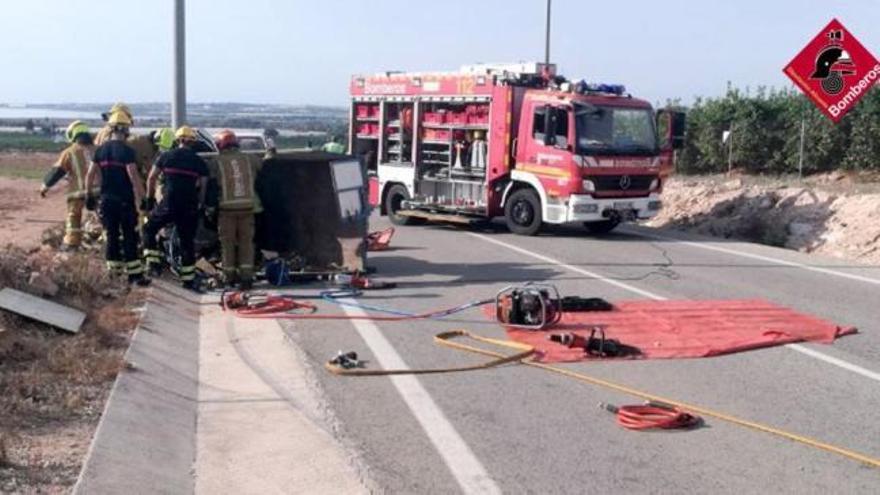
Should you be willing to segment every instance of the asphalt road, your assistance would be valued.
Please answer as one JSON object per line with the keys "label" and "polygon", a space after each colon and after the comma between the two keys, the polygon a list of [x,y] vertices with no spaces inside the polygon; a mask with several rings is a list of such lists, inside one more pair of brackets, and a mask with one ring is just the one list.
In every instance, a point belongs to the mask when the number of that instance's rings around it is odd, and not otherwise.
{"label": "asphalt road", "polygon": [[[655,493],[877,493],[880,489],[880,470],[827,452],[710,418],[704,428],[686,432],[635,433],[615,426],[613,417],[597,408],[598,402],[635,403],[636,399],[530,367],[515,365],[477,372],[411,377],[343,378],[320,371],[321,364],[338,350],[354,350],[369,361],[367,367],[442,367],[476,363],[480,358],[433,345],[432,335],[446,329],[465,328],[482,335],[503,338],[503,330],[473,309],[450,320],[382,323],[322,322],[285,322],[285,330],[312,363],[334,433],[350,451],[374,489],[391,493],[605,493],[621,490]],[[880,267],[864,267],[767,247],[630,227],[604,237],[592,237],[576,229],[559,229],[533,238],[510,235],[502,227],[464,231],[447,226],[399,227],[390,251],[370,255],[379,278],[399,283],[398,289],[370,293],[359,301],[416,313],[488,297],[507,284],[529,281],[553,282],[566,295],[600,296],[610,300],[655,298],[762,298],[859,329],[859,334],[840,339],[832,346],[813,344],[777,347],[707,359],[578,363],[564,366],[649,392],[728,413],[880,458]],[[322,303],[322,313],[342,311]],[[373,229],[385,226],[385,219],[373,221]]]}

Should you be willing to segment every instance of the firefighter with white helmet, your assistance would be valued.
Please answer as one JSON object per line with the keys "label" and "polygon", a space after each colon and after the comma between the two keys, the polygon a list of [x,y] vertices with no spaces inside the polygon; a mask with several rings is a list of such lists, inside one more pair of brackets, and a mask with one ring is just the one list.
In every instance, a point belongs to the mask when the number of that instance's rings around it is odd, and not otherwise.
{"label": "firefighter with white helmet", "polygon": [[[154,273],[158,271],[161,259],[157,236],[160,230],[167,225],[173,224],[176,228],[180,243],[181,265],[179,269],[178,276],[184,287],[195,291],[199,290],[195,275],[195,236],[198,224],[198,215],[204,204],[208,172],[207,164],[197,154],[194,148],[197,138],[196,132],[186,125],[176,130],[175,137],[179,146],[160,155],[150,172],[147,182],[147,193],[141,209],[151,214],[144,228],[144,254],[149,269]],[[162,201],[155,205],[155,189],[160,173],[163,177]]]}
{"label": "firefighter with white helmet", "polygon": [[67,204],[67,215],[62,250],[73,249],[80,247],[82,236],[82,218],[86,194],[86,176],[93,151],[93,143],[90,128],[84,123],[80,121],[74,121],[68,127],[65,134],[66,140],[70,145],[62,151],[57,161],[45,176],[40,192],[41,197],[45,197],[49,190],[63,178],[67,177],[68,181]]}
{"label": "firefighter with white helmet", "polygon": [[224,130],[214,137],[219,153],[216,162],[216,175],[219,188],[218,209],[218,233],[220,238],[223,270],[225,281],[229,286],[239,282],[240,288],[246,290],[251,287],[254,274],[254,246],[255,214],[261,212],[261,204],[255,189],[256,178],[262,165],[260,157],[243,153],[239,149],[237,137],[232,130]]}
{"label": "firefighter with white helmet", "polygon": [[95,210],[97,197],[90,191],[99,173],[101,177],[100,200],[100,214],[106,235],[106,258],[108,269],[113,273],[121,274],[124,268],[130,282],[141,286],[149,284],[149,280],[144,277],[144,269],[138,256],[137,247],[137,206],[144,196],[143,184],[137,169],[134,150],[126,144],[132,122],[128,115],[118,111],[107,120],[111,131],[110,138],[96,150],[86,176],[86,207],[91,210]]}

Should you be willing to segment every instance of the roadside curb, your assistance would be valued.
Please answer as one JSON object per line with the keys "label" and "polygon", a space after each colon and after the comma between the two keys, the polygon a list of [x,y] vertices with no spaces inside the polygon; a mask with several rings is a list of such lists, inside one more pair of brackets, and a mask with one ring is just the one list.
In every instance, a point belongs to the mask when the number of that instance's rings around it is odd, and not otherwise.
{"label": "roadside curb", "polygon": [[115,380],[73,493],[212,493],[319,492],[364,493],[368,484],[345,450],[315,415],[315,391],[309,387],[306,368],[278,322],[270,320],[239,320],[221,311],[209,296],[198,296],[158,280],[148,298],[144,315],[124,356],[125,366]]}
{"label": "roadside curb", "polygon": [[162,492],[191,493],[194,488],[192,469],[195,456],[195,432],[198,386],[198,309],[193,310],[193,294],[157,280],[146,304],[143,318],[133,334],[130,346],[124,357],[125,366],[118,375],[109,396],[73,492],[77,494],[96,493],[142,493],[146,487],[162,487]]}

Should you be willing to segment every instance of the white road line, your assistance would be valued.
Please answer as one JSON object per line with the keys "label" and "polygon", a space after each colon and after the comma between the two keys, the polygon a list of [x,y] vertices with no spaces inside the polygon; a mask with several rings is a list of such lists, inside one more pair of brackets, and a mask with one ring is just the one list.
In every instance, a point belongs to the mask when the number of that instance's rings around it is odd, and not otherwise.
{"label": "white road line", "polygon": [[[501,490],[490,477],[483,466],[415,376],[390,376],[391,381],[415,417],[465,493],[480,494],[500,494]],[[408,367],[401,357],[375,324],[368,320],[352,320],[353,325],[381,366],[386,369],[404,369]],[[349,316],[361,316],[366,314],[362,309],[350,306],[341,306]],[[350,299],[343,302],[355,303]]]}
{"label": "white road line", "polygon": [[835,357],[830,356],[800,344],[789,344],[785,346],[796,351],[850,371],[864,376],[880,382],[880,373],[875,372]]}
{"label": "white road line", "polygon": [[674,237],[651,233],[647,233],[640,230],[628,230],[628,232],[640,236],[663,240],[671,241],[692,247],[715,251],[742,257],[754,259],[781,265],[793,267],[824,274],[848,279],[876,285],[880,285],[880,279],[871,278],[821,267],[817,267],[796,262],[788,261],[766,256],[751,253],[743,252],[707,243],[695,242],[678,239]]}
{"label": "white road line", "polygon": [[[633,286],[622,282],[604,277],[598,274],[519,247],[481,234],[473,233],[468,234],[483,241],[491,243],[545,262],[553,264],[569,270],[644,296],[656,300],[668,300],[668,298]],[[880,374],[865,368],[815,350],[800,344],[789,344],[785,347],[815,358],[874,380],[880,381]]]}

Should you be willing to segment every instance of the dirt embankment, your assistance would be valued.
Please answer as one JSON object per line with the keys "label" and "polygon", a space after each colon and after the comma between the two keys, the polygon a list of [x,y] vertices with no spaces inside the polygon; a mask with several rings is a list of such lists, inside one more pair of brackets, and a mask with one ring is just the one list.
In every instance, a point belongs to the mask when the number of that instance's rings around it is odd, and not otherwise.
{"label": "dirt embankment", "polygon": [[[70,335],[0,309],[0,493],[67,493],[75,482],[113,381],[121,367],[130,336],[139,319],[138,309],[146,296],[144,290],[130,291],[124,281],[111,279],[106,275],[99,245],[92,245],[79,253],[59,253],[56,249],[61,242],[66,206],[63,184],[59,184],[47,199],[38,196],[39,180],[0,177],[0,288],[13,287],[87,312],[86,322],[78,334]],[[20,170],[21,164],[44,171],[51,163],[47,155],[16,162],[15,170]],[[10,171],[0,164],[0,176]]]}
{"label": "dirt embankment", "polygon": [[835,172],[801,180],[794,178],[735,177],[719,176],[694,177],[686,176],[671,178],[664,187],[664,209],[649,225],[675,228],[718,237],[740,239],[871,264],[880,264],[880,184],[875,178]]}

